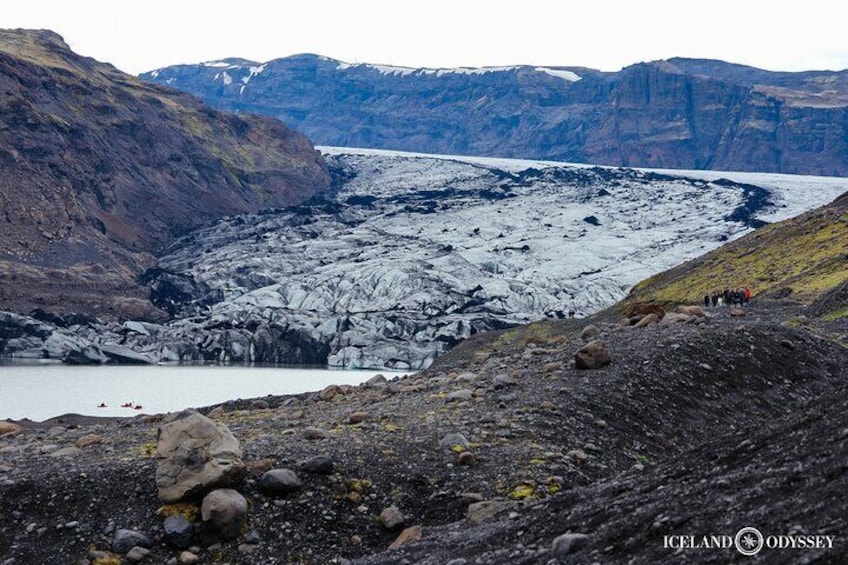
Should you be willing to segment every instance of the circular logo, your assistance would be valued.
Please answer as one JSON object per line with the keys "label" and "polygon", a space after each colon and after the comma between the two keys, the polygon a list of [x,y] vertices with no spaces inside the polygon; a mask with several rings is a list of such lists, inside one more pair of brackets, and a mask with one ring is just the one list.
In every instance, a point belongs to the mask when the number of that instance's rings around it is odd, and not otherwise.
{"label": "circular logo", "polygon": [[764,538],[760,531],[752,527],[744,527],[737,532],[734,539],[734,544],[737,550],[743,555],[748,556],[752,556],[758,553],[762,548],[764,544]]}

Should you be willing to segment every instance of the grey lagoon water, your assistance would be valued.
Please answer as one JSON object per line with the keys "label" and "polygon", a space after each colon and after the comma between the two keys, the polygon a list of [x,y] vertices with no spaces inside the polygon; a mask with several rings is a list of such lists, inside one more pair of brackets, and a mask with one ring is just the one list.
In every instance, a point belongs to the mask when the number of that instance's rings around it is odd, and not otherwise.
{"label": "grey lagoon water", "polygon": [[[381,372],[389,378],[400,373],[357,370],[332,370],[316,368],[290,368],[223,366],[69,366],[58,364],[36,364],[30,365],[8,364],[0,366],[0,419],[28,419],[38,421],[68,413],[98,416],[131,416],[175,411],[191,407],[203,407],[235,399],[299,393],[319,390],[330,384],[358,384]],[[130,402],[133,408],[121,407]]]}

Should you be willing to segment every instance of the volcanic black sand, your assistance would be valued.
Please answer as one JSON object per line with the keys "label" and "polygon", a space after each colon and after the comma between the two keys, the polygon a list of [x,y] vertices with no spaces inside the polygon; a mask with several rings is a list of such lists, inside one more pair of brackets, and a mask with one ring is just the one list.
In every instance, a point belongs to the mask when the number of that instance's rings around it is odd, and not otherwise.
{"label": "volcanic black sand", "polygon": [[[844,320],[827,325],[803,317],[793,305],[764,302],[745,307],[745,317],[731,317],[726,307],[682,323],[634,329],[609,313],[587,320],[558,321],[473,337],[421,374],[360,387],[330,387],[318,393],[232,402],[199,410],[229,427],[241,444],[251,473],[238,489],[249,501],[248,525],[239,540],[224,542],[209,540],[190,549],[201,563],[505,563],[627,563],[755,561],[765,563],[844,563],[848,548],[848,351],[840,344],[848,333]],[[154,542],[144,563],[190,562],[191,558],[162,542],[162,520],[154,477],[157,430],[165,415],[112,421],[66,415],[45,424],[24,423],[22,431],[0,437],[0,564],[126,562],[126,557],[108,554],[116,529],[138,529]],[[755,527],[765,535],[831,536],[832,548],[763,549],[755,557],[743,557],[735,548],[689,549],[667,548],[669,536],[732,536],[743,527]],[[270,467],[294,469],[305,484],[287,498],[270,498],[258,491],[257,476]],[[576,370],[573,355],[591,339],[607,345],[612,362],[598,369]],[[298,464],[318,454],[333,459],[332,475],[308,474]],[[405,527],[421,526],[421,541],[387,549]],[[389,531],[378,518],[392,504],[404,515],[405,523]],[[554,548],[554,539],[567,532],[583,534],[568,552]],[[462,434],[464,446],[442,439],[449,434]]]}

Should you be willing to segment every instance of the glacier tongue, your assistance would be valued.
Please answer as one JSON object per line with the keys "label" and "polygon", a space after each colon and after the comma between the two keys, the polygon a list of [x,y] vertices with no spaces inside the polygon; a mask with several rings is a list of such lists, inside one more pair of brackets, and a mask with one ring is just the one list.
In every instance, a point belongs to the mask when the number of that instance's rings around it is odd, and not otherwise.
{"label": "glacier tongue", "polygon": [[[229,218],[176,242],[159,261],[163,270],[192,277],[199,288],[211,289],[215,304],[193,309],[189,299],[182,304],[182,316],[201,315],[203,328],[253,318],[329,347],[328,364],[353,367],[425,368],[439,352],[474,333],[549,317],[582,316],[615,303],[636,282],[707,251],[748,231],[757,214],[777,214],[772,202],[802,202],[782,197],[779,184],[772,181],[768,190],[730,182],[630,170],[530,162],[451,158],[397,153],[336,149],[324,152],[337,180],[335,192],[321,200],[299,207]],[[807,209],[827,202],[847,187],[836,180],[802,200]],[[246,361],[264,361],[245,338],[239,349]],[[804,210],[784,208],[778,212],[788,217]],[[188,334],[183,320],[180,335]]]}

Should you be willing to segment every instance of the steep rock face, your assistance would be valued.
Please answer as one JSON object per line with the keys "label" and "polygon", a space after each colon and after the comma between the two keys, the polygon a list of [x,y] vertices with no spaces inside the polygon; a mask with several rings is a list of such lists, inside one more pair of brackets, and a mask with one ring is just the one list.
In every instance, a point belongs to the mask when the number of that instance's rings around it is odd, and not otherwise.
{"label": "steep rock face", "polygon": [[156,315],[134,278],[154,262],[150,254],[179,236],[225,215],[299,203],[328,186],[329,178],[321,157],[304,136],[271,119],[215,112],[190,96],[140,81],[105,64],[74,54],[58,35],[45,31],[0,31],[0,209],[0,307],[22,311],[38,305],[57,312],[75,309],[110,315]]}
{"label": "steep rock face", "polygon": [[141,75],[145,80],[167,84],[197,95],[216,107],[272,115],[308,134],[316,143],[341,146],[386,148],[433,153],[536,158],[625,166],[778,172],[842,176],[848,174],[848,72],[773,72],[716,61],[680,59],[637,64],[613,74],[582,68],[520,66],[476,69],[414,69],[363,64],[353,65],[314,55],[298,55],[261,64],[239,59],[170,67]]}

